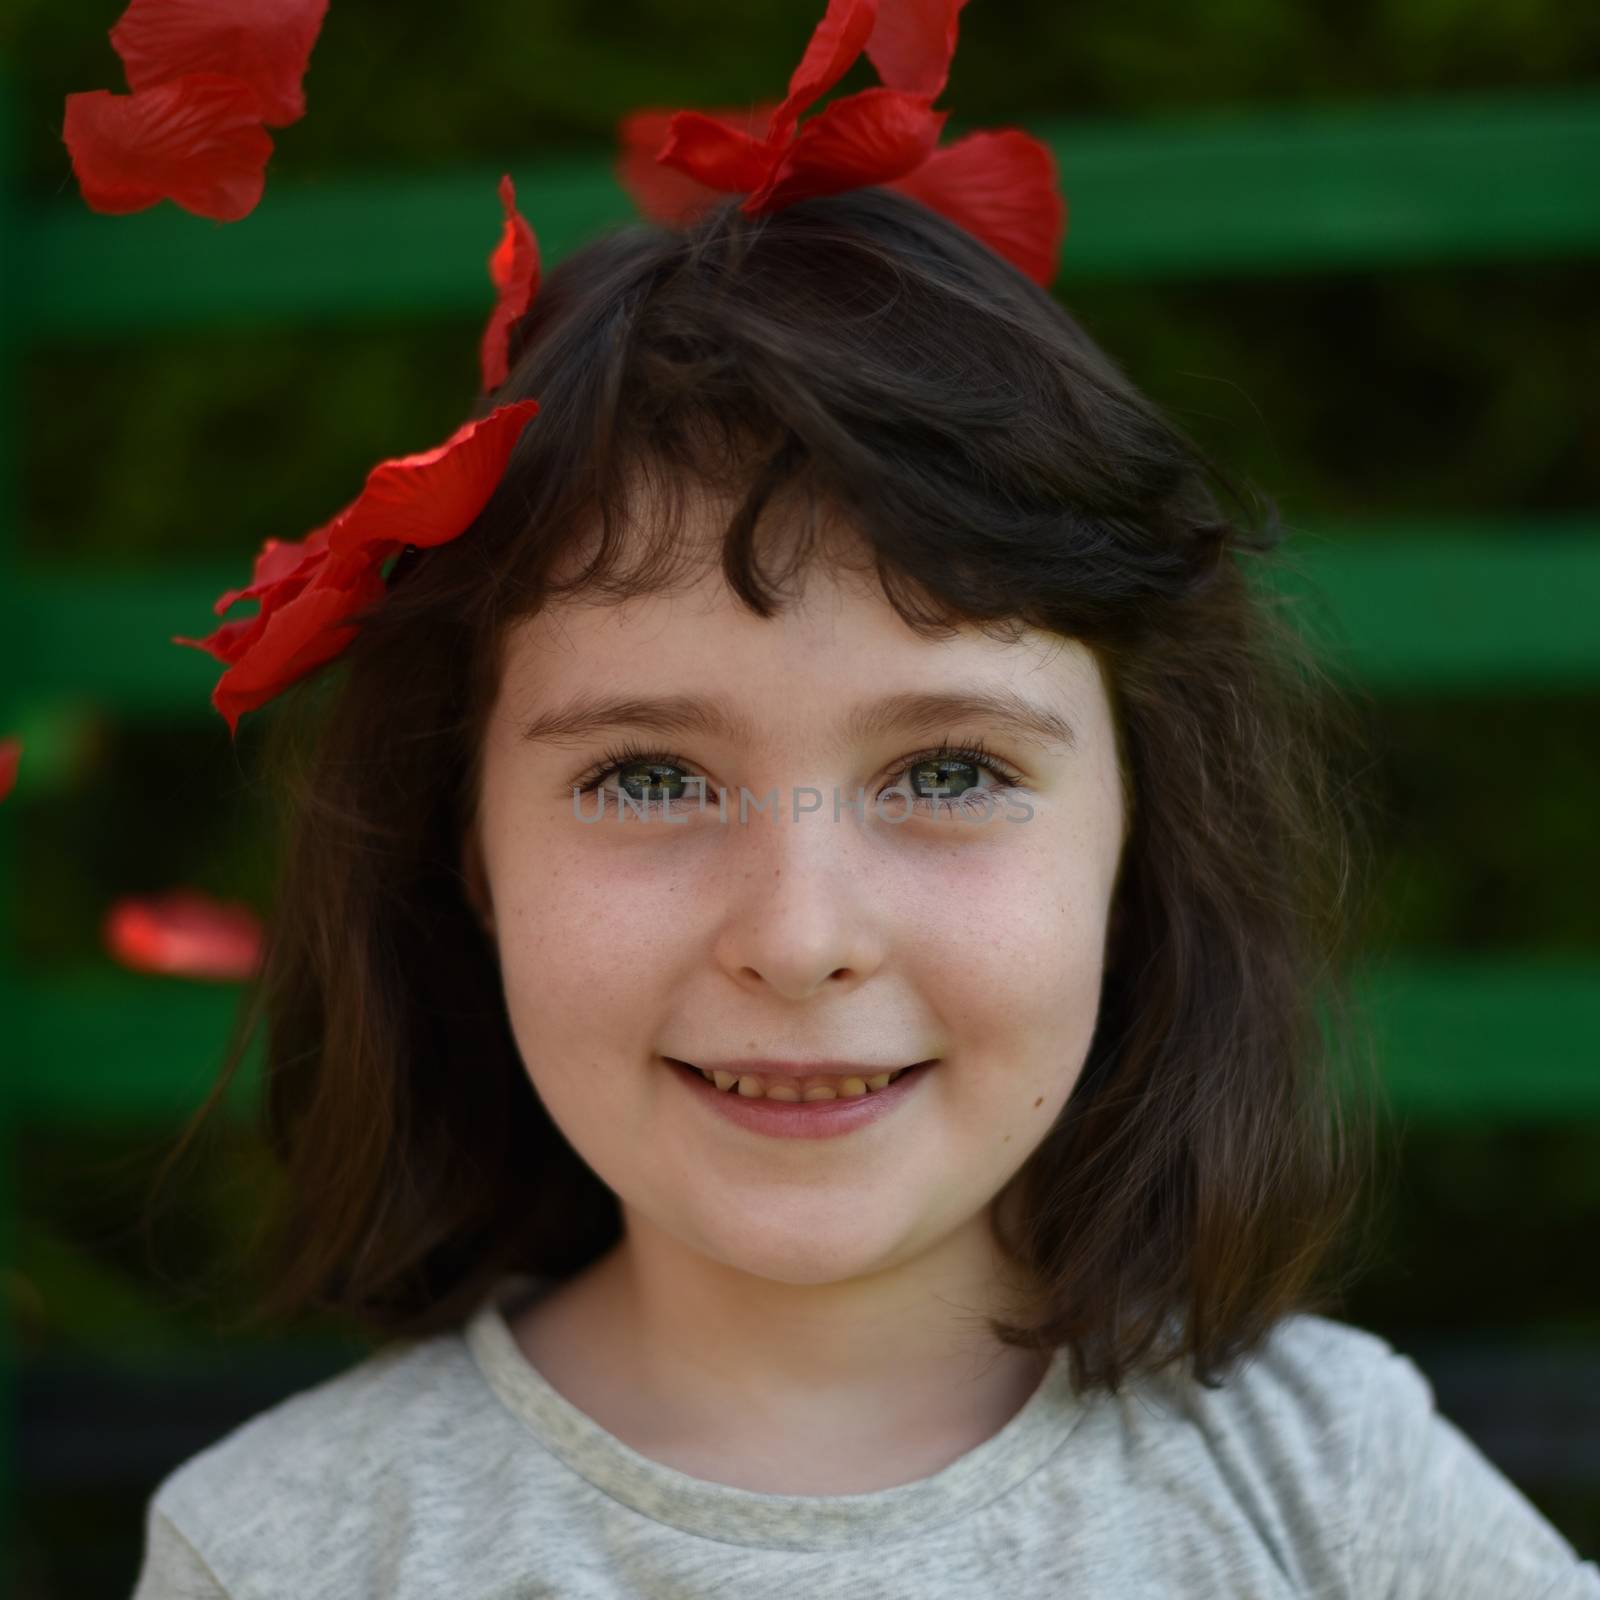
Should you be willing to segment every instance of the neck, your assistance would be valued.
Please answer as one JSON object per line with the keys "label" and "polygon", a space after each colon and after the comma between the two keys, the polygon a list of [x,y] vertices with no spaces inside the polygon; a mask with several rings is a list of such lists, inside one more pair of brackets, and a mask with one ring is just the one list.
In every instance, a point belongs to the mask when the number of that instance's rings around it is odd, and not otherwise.
{"label": "neck", "polygon": [[560,1392],[641,1453],[706,1478],[775,1493],[856,1494],[930,1475],[994,1434],[1023,1406],[1045,1375],[1046,1355],[1001,1345],[986,1328],[986,1316],[1015,1310],[1017,1285],[981,1217],[930,1254],[841,1282],[795,1283],[756,1277],[702,1255],[630,1216],[623,1240],[591,1267],[532,1307],[518,1338],[526,1355]]}

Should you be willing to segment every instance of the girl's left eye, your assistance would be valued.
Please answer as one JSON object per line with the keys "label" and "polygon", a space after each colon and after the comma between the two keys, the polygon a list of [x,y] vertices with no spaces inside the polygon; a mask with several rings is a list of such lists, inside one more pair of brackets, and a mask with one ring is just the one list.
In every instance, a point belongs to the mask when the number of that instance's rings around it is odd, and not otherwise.
{"label": "girl's left eye", "polygon": [[[949,743],[902,761],[887,792],[908,793],[914,806],[925,806],[930,810],[963,808],[987,813],[991,803],[974,797],[989,796],[1021,784],[1021,776],[986,750],[979,739],[953,745]],[[593,792],[615,775],[632,768],[686,771],[690,765],[672,752],[627,746],[606,752],[599,764],[573,782],[574,792],[581,794]],[[653,772],[643,783],[635,782],[632,787],[646,791],[642,794],[626,793],[631,806],[641,807],[652,804],[672,805],[683,799],[697,806],[711,803],[712,797],[704,787],[692,788],[690,779],[662,779]],[[962,786],[960,768],[972,768],[989,774],[996,782],[987,786]],[[690,791],[686,794],[665,792],[670,788]],[[919,792],[924,783],[932,792]]]}

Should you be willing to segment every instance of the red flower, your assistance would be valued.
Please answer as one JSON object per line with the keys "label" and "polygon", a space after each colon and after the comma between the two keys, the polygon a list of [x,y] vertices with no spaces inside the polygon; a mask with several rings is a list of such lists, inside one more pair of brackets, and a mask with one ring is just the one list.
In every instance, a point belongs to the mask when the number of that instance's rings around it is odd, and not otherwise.
{"label": "red flower", "polygon": [[[669,225],[682,225],[718,198],[719,190],[699,181],[681,168],[658,163],[657,156],[665,141],[673,118],[682,113],[649,107],[625,115],[619,124],[620,152],[616,170],[618,180],[646,216]],[[757,138],[756,129],[766,125],[780,102],[762,102],[746,110],[726,109],[701,113],[708,119],[729,125],[750,138]]]}
{"label": "red flower", "polygon": [[[744,113],[644,109],[622,119],[617,176],[646,217],[676,226],[689,220],[722,193],[744,193],[741,211],[754,216],[805,198],[872,184],[898,189],[954,219],[1043,285],[1052,281],[1065,225],[1065,209],[1049,148],[1019,130],[971,134],[940,150],[936,143],[948,113],[931,110],[946,85],[964,0],[830,0],[781,102]],[[839,81],[865,50],[884,84],[833,101],[801,126],[798,117]]]}
{"label": "red flower", "polygon": [[381,564],[408,544],[423,547],[443,544],[465,531],[490,499],[525,423],[539,410],[536,400],[523,400],[499,407],[486,417],[468,422],[434,449],[382,462],[371,470],[361,494],[335,517],[299,542],[266,539],[256,561],[249,586],[224,593],[213,608],[219,617],[241,598],[259,600],[257,615],[224,624],[203,640],[174,636],[173,642],[201,649],[228,664],[212,693],[212,702],[236,735],[238,719],[341,652],[358,631],[360,615],[386,593]]}
{"label": "red flower", "polygon": [[500,239],[489,258],[489,273],[498,298],[482,338],[480,350],[483,392],[491,392],[505,380],[508,370],[508,347],[512,328],[528,309],[536,295],[540,279],[540,256],[533,229],[516,209],[514,188],[509,174],[500,179],[499,193],[505,218]]}
{"label": "red flower", "polygon": [[272,140],[261,124],[255,92],[244,82],[215,74],[193,74],[125,97],[98,90],[67,95],[63,134],[84,199],[92,210],[113,215],[137,212],[168,198],[189,212],[220,221],[237,221],[250,213],[261,197]]}
{"label": "red flower", "polygon": [[20,738],[11,737],[0,740],[0,800],[4,800],[14,787],[19,767],[22,744]]}
{"label": "red flower", "polygon": [[302,82],[327,9],[328,0],[132,0],[110,32],[110,41],[122,61],[130,89],[141,91],[185,74],[203,72],[222,74],[247,83],[256,93],[262,123],[277,128],[293,123],[306,113]]}
{"label": "red flower", "polygon": [[242,904],[219,902],[196,890],[181,888],[154,897],[125,897],[114,902],[103,919],[102,934],[108,953],[120,964],[138,970],[186,977],[234,981],[250,978],[258,967],[264,942],[263,924],[254,912]]}
{"label": "red flower", "polygon": [[[923,57],[908,57],[902,47],[905,31],[895,10],[909,0],[892,0],[885,25],[879,29],[879,0],[831,0],[791,78],[787,96],[770,109],[760,138],[751,130],[751,116],[728,118],[693,110],[652,114],[665,120],[666,138],[657,151],[658,162],[677,169],[710,191],[745,192],[744,213],[754,216],[808,196],[890,179],[911,170],[931,152],[947,114],[933,112],[930,104],[942,87],[942,75]],[[801,127],[798,119],[847,72],[866,48],[889,87],[866,90],[834,102]],[[647,214],[661,217],[651,182],[647,176],[638,199]],[[649,112],[623,124],[634,139],[650,129]],[[962,0],[936,0],[937,10],[953,15]],[[637,173],[631,169],[619,173],[625,183]],[[669,209],[680,210],[675,195]]]}
{"label": "red flower", "polygon": [[1055,279],[1067,223],[1067,204],[1060,190],[1055,158],[1046,144],[1019,129],[975,131],[934,152],[919,168],[886,186],[908,194],[964,227],[1044,288]]}
{"label": "red flower", "polygon": [[240,220],[258,204],[273,143],[265,128],[297,121],[305,109],[301,84],[328,0],[133,0],[109,33],[133,93],[124,97],[101,90],[67,95],[63,134],[84,199],[92,210],[115,214],[138,211],[167,199],[196,214],[222,221]]}

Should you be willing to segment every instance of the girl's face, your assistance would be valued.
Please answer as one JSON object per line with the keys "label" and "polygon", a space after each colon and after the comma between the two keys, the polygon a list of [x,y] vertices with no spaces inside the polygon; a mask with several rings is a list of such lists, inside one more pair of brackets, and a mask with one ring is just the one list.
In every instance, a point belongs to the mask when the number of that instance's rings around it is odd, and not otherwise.
{"label": "girl's face", "polygon": [[[1094,656],[1079,644],[1036,631],[1010,646],[968,629],[946,643],[919,639],[868,580],[819,564],[796,602],[768,621],[742,608],[714,569],[678,595],[543,611],[512,632],[488,726],[479,825],[468,876],[496,939],[511,1028],[537,1094],[565,1136],[633,1218],[726,1267],[793,1285],[841,1282],[973,1239],[993,1198],[1043,1138],[1077,1080],[1095,1027],[1110,906],[1125,830],[1110,704]],[[888,1114],[833,1138],[776,1137],[725,1119],[672,1059],[693,1064],[764,1058],[902,1066],[936,1059]],[[1068,724],[1071,744],[1019,729],[992,711],[936,709],[936,697],[992,697]],[[648,751],[576,797],[611,751]],[[979,741],[996,769],[928,753]],[[991,788],[990,820],[959,805]],[[617,702],[603,727],[577,714]],[[956,808],[930,797],[944,784]]]}

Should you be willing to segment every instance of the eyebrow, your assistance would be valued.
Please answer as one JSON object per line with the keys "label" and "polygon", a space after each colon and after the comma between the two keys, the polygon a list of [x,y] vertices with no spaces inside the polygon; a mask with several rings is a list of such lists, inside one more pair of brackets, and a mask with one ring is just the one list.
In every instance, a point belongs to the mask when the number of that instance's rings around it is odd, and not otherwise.
{"label": "eyebrow", "polygon": [[[896,733],[941,731],[950,723],[981,722],[1038,745],[1076,748],[1076,734],[1062,715],[1007,688],[936,691],[903,691],[856,705],[841,722],[838,738],[845,743]],[[566,743],[579,741],[608,730],[627,728],[668,736],[694,735],[754,743],[755,730],[751,722],[719,698],[688,695],[640,696],[601,696],[580,693],[553,710],[534,714],[520,726],[526,742]]]}

